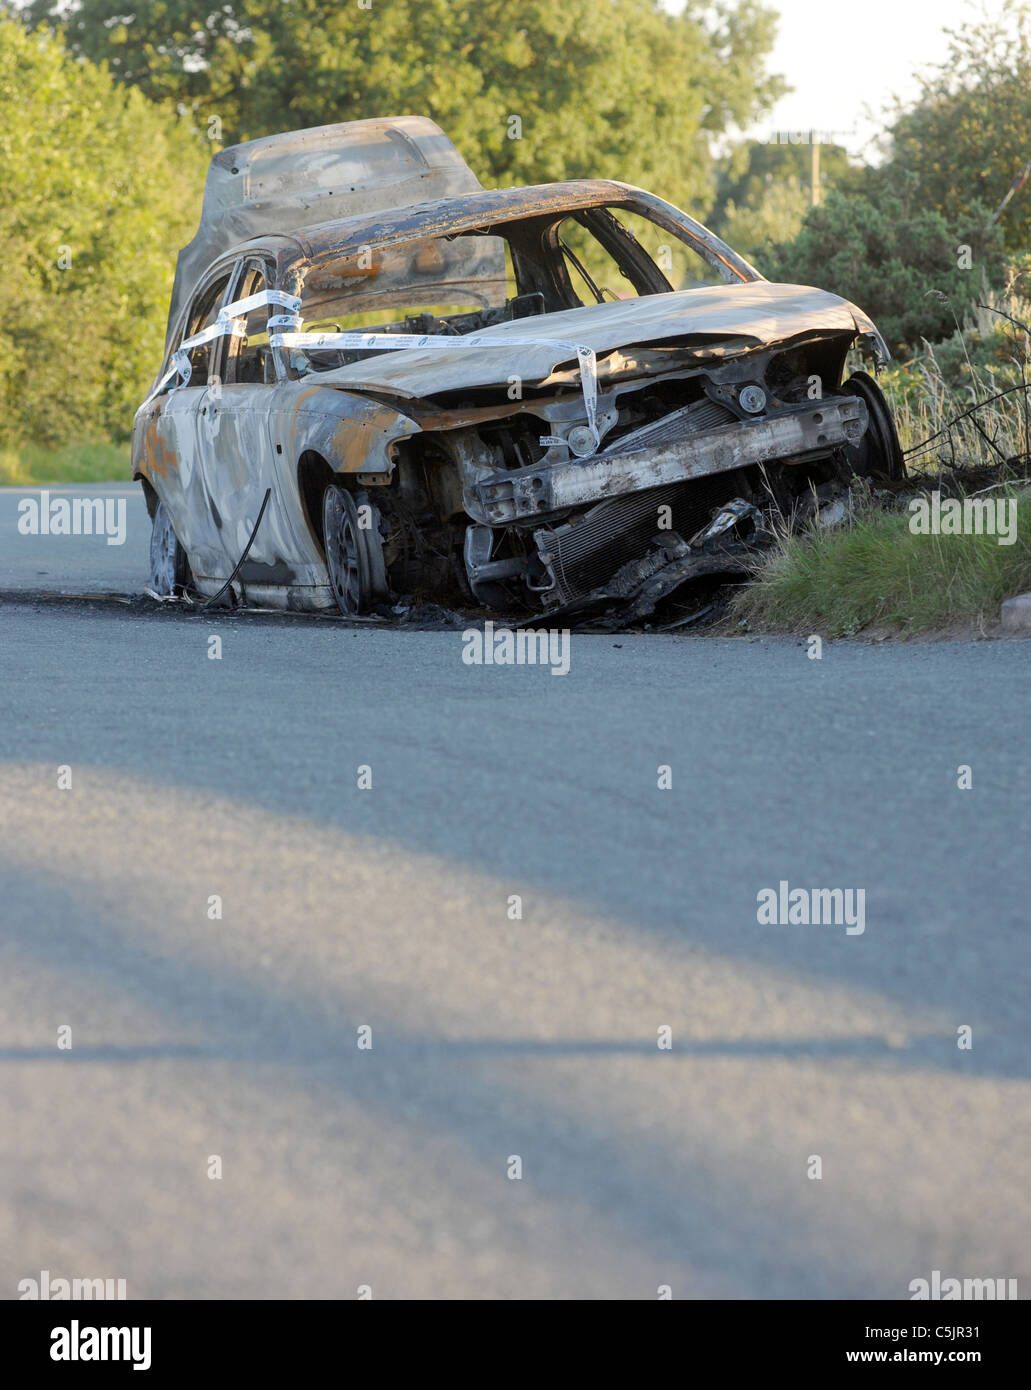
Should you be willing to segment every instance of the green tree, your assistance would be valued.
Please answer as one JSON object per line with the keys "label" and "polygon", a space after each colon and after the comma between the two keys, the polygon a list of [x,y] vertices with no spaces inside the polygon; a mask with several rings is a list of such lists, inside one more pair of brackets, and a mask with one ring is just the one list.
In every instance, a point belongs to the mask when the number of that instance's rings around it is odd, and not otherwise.
{"label": "green tree", "polygon": [[784,89],[764,68],[774,35],[775,16],[757,0],[690,1],[683,13],[672,14],[655,0],[370,0],[367,7],[314,0],[137,0],[130,8],[110,0],[32,0],[33,20],[63,18],[68,44],[151,97],[179,101],[202,122],[219,116],[226,145],[287,129],[389,114],[422,114],[437,120],[487,185],[508,185],[582,176],[614,176],[646,185],[705,214],[715,192],[710,141],[734,125],[746,125],[763,113]]}
{"label": "green tree", "polygon": [[832,191],[823,205],[810,210],[801,231],[792,241],[774,248],[761,268],[770,279],[826,288],[852,301],[871,315],[894,351],[918,347],[921,339],[937,341],[955,331],[954,314],[960,322],[982,293],[985,282],[998,283],[1002,276],[1001,231],[989,227],[985,207],[973,203],[964,216],[950,218],[925,206],[915,192],[912,179],[902,179],[896,192],[882,192],[878,198]]}
{"label": "green tree", "polygon": [[[967,216],[977,204],[983,204],[991,216],[1031,158],[1031,4],[1026,0],[1013,0],[991,18],[974,10],[964,28],[949,31],[951,41],[948,59],[922,79],[920,98],[911,106],[897,109],[891,129],[891,158],[883,173],[889,181],[911,174],[925,203],[951,218]],[[1000,217],[1007,249],[1025,251],[1031,243],[1031,177]]]}
{"label": "green tree", "polygon": [[196,224],[209,146],[175,115],[116,83],[101,67],[71,58],[52,36],[29,32],[15,19],[0,15],[0,166],[4,171],[5,196],[0,202],[0,299],[5,307],[0,328],[0,444],[53,443],[127,435],[133,413],[159,361],[176,250],[189,239]]}

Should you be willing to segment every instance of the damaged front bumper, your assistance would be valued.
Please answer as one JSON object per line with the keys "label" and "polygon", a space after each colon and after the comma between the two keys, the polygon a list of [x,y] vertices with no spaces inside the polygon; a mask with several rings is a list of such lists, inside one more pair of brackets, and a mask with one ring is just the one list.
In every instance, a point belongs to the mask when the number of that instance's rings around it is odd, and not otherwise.
{"label": "damaged front bumper", "polygon": [[491,526],[505,525],[658,487],[766,463],[802,463],[828,456],[840,447],[857,444],[867,429],[868,418],[865,403],[856,397],[836,396],[778,410],[774,415],[730,424],[704,433],[691,433],[689,412],[684,412],[684,435],[649,447],[624,451],[619,441],[588,457],[489,473],[472,484],[478,509]]}

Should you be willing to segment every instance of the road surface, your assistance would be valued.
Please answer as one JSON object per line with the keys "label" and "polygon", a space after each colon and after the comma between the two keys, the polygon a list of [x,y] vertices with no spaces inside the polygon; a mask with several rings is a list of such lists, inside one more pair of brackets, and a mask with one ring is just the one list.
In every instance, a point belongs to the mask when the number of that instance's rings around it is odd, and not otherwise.
{"label": "road surface", "polygon": [[[139,594],[148,581],[150,524],[139,483],[122,482],[87,486],[79,484],[28,488],[0,487],[0,594],[41,592],[59,595],[111,592]],[[41,493],[47,493],[41,509],[48,513],[57,500],[87,499],[103,501],[117,527],[120,503],[124,503],[124,540],[110,544],[107,534],[29,534],[26,529],[39,514]],[[35,502],[34,517],[21,507],[21,502]]]}
{"label": "road surface", "polygon": [[[1031,1290],[1028,789],[1031,773],[1025,718],[1029,648],[1021,642],[827,646],[818,662],[792,639],[573,635],[568,677],[531,667],[465,666],[460,633],[353,629],[332,621],[0,598],[0,869],[4,920],[0,941],[0,1295],[12,1298],[25,1277],[125,1277],[130,1298],[414,1298],[656,1298],[666,1285],[675,1297],[908,1298],[911,1280],[941,1276],[1014,1278]],[[866,927],[760,924],[757,894],[780,885],[864,890]],[[117,591],[119,575],[98,561],[97,588]],[[4,554],[5,577],[32,561]]]}

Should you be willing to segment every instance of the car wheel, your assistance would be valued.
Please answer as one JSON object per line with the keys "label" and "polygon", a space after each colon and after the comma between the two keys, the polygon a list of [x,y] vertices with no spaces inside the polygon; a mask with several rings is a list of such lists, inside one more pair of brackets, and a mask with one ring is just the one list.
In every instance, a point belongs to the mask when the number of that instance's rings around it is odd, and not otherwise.
{"label": "car wheel", "polygon": [[845,455],[852,472],[857,475],[878,480],[898,481],[906,477],[904,458],[890,405],[874,379],[867,372],[856,372],[843,385],[841,390],[862,400],[867,406],[869,421],[867,429],[858,445],[845,446]]}
{"label": "car wheel", "polygon": [[172,595],[186,588],[191,578],[187,555],[175,533],[170,516],[163,502],[158,501],[153,515],[150,551],[150,589],[160,596]]}
{"label": "car wheel", "polygon": [[366,612],[379,599],[385,596],[387,589],[378,514],[375,508],[370,509],[371,525],[359,525],[359,506],[368,507],[363,493],[356,498],[347,488],[331,485],[326,488],[323,498],[323,535],[330,582],[340,611],[346,616],[356,616]]}

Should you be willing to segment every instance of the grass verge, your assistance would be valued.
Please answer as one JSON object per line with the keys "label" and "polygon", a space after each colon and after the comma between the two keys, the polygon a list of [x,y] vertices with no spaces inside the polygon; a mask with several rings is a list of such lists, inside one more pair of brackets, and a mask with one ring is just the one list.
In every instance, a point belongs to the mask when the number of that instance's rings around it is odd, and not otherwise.
{"label": "grass verge", "polygon": [[28,444],[15,449],[0,450],[0,486],[30,486],[104,482],[130,479],[130,449],[128,444],[114,444],[107,441],[52,447]]}
{"label": "grass verge", "polygon": [[754,629],[784,632],[819,633],[832,637],[852,636],[870,627],[904,636],[953,627],[995,625],[1002,600],[1031,589],[1031,491],[1015,487],[992,494],[1017,500],[1017,532],[1014,544],[1000,546],[997,535],[924,535],[911,533],[907,512],[885,511],[871,505],[856,512],[850,523],[836,530],[785,536],[758,566],[754,581],[735,595],[731,612]]}

